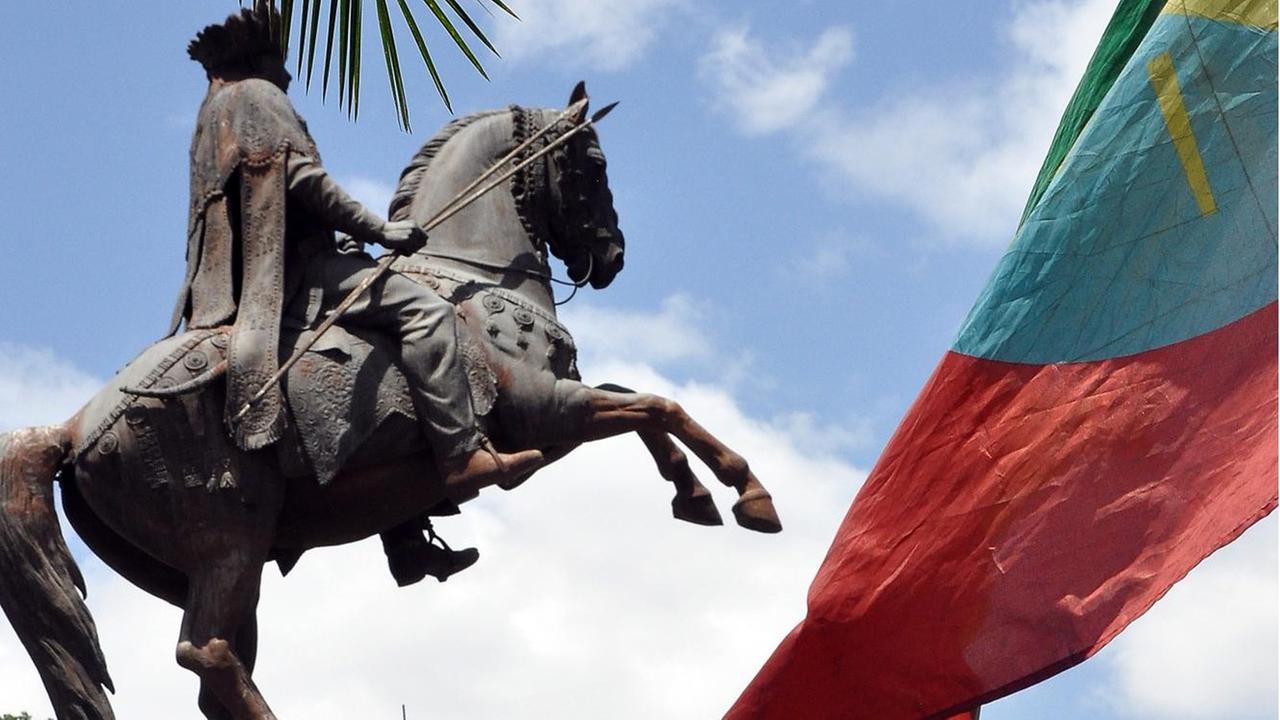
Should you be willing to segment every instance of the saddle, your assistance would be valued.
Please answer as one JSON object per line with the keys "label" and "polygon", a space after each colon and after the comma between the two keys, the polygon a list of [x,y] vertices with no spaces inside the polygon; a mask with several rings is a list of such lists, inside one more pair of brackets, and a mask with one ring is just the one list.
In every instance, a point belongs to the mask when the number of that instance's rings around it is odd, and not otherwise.
{"label": "saddle", "polygon": [[[129,474],[157,488],[170,483],[213,488],[236,483],[226,458],[232,452],[224,418],[226,359],[231,327],[189,331],[154,344],[123,368],[80,414],[80,442],[74,450],[78,459],[93,451],[106,457],[126,445],[135,452],[120,453],[139,465]],[[312,476],[321,484],[328,484],[341,468],[420,449],[416,420],[406,381],[392,361],[396,352],[389,342],[374,334],[360,334],[335,325],[315,342],[282,380],[288,422],[284,435],[274,446],[280,470],[288,477]],[[286,357],[313,336],[313,330],[284,330],[279,356]],[[463,352],[469,375],[486,373],[480,353]],[[402,431],[377,432],[392,422],[402,425]]]}
{"label": "saddle", "polygon": [[[156,487],[171,483],[224,488],[239,481],[229,459],[238,454],[225,429],[226,361],[232,327],[189,330],[155,343],[126,365],[78,415],[76,461],[120,458],[135,465],[125,474]],[[381,335],[334,326],[320,337],[282,379],[286,420],[283,436],[265,451],[277,453],[279,470],[288,477],[313,477],[324,486],[343,468],[371,464],[425,449],[406,381],[394,363],[398,349]],[[575,345],[566,328],[513,295],[495,287],[461,293],[468,281],[438,269],[405,266],[400,271],[421,275],[427,284],[458,305],[463,323],[471,326],[470,340],[460,336],[460,351],[476,415],[482,419],[494,411],[499,395],[493,362],[516,361],[528,364],[527,387],[514,387],[508,413],[532,447],[540,441],[538,419],[567,412],[555,387],[558,378],[578,379]],[[282,328],[279,357],[289,357],[315,334],[313,329],[286,327]]]}

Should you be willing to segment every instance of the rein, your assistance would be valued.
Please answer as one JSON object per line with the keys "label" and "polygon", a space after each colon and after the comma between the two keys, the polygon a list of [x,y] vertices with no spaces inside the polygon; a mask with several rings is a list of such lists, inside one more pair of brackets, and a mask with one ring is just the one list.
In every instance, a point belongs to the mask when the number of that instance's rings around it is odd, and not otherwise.
{"label": "rein", "polygon": [[572,300],[578,290],[586,285],[589,281],[594,268],[594,260],[592,254],[587,252],[588,264],[588,269],[582,280],[578,282],[562,280],[554,277],[549,273],[501,265],[461,255],[429,251],[424,249],[415,253],[434,258],[456,261],[504,274],[513,273],[519,273],[532,278],[574,288],[566,299],[554,302],[555,306],[563,305]]}

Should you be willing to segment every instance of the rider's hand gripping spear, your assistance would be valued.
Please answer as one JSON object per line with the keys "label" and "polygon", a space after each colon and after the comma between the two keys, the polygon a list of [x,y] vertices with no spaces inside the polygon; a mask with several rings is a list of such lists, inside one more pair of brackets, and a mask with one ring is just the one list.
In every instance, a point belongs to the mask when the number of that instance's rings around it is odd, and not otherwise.
{"label": "rider's hand gripping spear", "polygon": [[[508,170],[499,177],[475,192],[468,194],[544,135],[567,119],[583,113],[587,102],[585,98],[570,105],[554,122],[550,123],[511,151],[463,189],[421,227],[425,232],[429,232],[481,197],[500,185],[529,165],[606,116],[619,103],[615,102],[602,108],[590,117],[580,121],[536,153]],[[388,271],[401,254],[393,251],[386,254],[379,261],[374,271],[352,290],[318,327],[308,340],[288,358],[231,419],[232,424],[238,422],[251,410],[321,336],[332,327],[349,308],[376,282]]]}

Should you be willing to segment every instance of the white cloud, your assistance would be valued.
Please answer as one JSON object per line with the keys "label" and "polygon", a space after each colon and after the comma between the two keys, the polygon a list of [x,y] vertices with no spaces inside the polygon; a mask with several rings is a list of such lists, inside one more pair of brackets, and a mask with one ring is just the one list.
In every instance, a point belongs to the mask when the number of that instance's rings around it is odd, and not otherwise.
{"label": "white cloud", "polygon": [[515,63],[550,56],[572,59],[574,66],[589,66],[601,71],[616,71],[630,66],[641,57],[657,37],[658,32],[670,19],[672,12],[685,4],[685,0],[618,0],[606,3],[595,0],[522,0],[517,9],[522,20],[516,22],[504,17],[495,23],[494,42],[507,60]]}
{"label": "white cloud", "polygon": [[[587,445],[511,493],[493,491],[436,526],[454,545],[480,547],[482,562],[443,585],[428,581],[406,590],[394,588],[376,540],[308,553],[289,579],[267,567],[260,610],[262,647],[256,679],[281,717],[395,717],[402,702],[412,717],[706,718],[722,714],[803,611],[807,586],[864,475],[835,454],[857,442],[864,428],[827,427],[801,412],[767,422],[746,414],[724,384],[675,383],[652,366],[665,360],[642,350],[674,338],[676,358],[715,354],[678,296],[655,312],[579,314],[583,324],[570,323],[584,347],[608,347],[622,316],[631,319],[631,345],[621,344],[595,365],[602,377],[676,398],[703,424],[746,455],[776,498],[786,530],[779,536],[754,535],[731,524],[732,493],[699,468],[730,525],[707,529],[673,521],[669,514],[670,486],[661,481],[641,443],[631,436]],[[1276,520],[1271,518],[1204,563],[1094,662],[1107,664],[1114,681],[1099,690],[1123,713],[1155,720],[1274,717],[1276,664]],[[171,661],[180,613],[128,585],[93,558],[83,558],[94,614],[118,692],[112,701],[120,718],[195,717],[196,679]],[[23,425],[62,417],[96,387],[97,381],[47,353],[8,346],[0,354],[0,388],[31,387],[20,401],[34,413],[5,420]],[[0,712],[30,711],[38,718],[52,715],[35,671],[6,622],[0,626]]]}
{"label": "white cloud", "polygon": [[833,74],[848,64],[853,59],[853,33],[848,27],[832,27],[822,33],[811,48],[791,48],[791,52],[771,53],[744,28],[718,32],[712,41],[712,49],[701,59],[701,74],[716,85],[718,102],[732,114],[734,122],[746,134],[764,134],[794,126],[808,115],[825,92]]}
{"label": "white cloud", "polygon": [[101,386],[101,382],[45,349],[40,349],[0,342],[0,432],[20,427],[65,422]]}
{"label": "white cloud", "polygon": [[[406,590],[395,589],[376,541],[308,553],[286,580],[268,567],[260,606],[262,651],[255,678],[282,718],[396,717],[403,702],[410,717],[459,718],[537,717],[702,719],[723,713],[782,637],[803,615],[806,589],[864,473],[795,434],[841,435],[804,417],[777,423],[751,418],[721,384],[674,384],[647,363],[710,353],[683,299],[673,298],[655,313],[623,313],[632,323],[627,341],[597,365],[611,380],[676,398],[705,426],[745,455],[774,494],[786,529],[778,536],[757,535],[734,526],[730,510],[733,493],[700,468],[729,524],[721,529],[692,526],[670,518],[671,486],[662,481],[638,438],[626,437],[589,444],[511,493],[488,492],[456,518],[444,518],[436,526],[454,545],[480,547],[481,563],[441,585],[428,581]],[[171,661],[180,613],[128,586],[95,560],[85,559],[90,603],[119,693],[112,699],[119,718],[195,717],[195,679]],[[35,672],[5,622],[0,627],[0,712],[26,709],[38,716],[51,715]],[[622,316],[583,312],[575,336],[584,346],[601,347],[620,339],[605,320]],[[670,341],[677,349],[655,349]]]}
{"label": "white cloud", "polygon": [[786,429],[787,436],[794,438],[798,447],[804,450],[826,454],[838,455],[853,449],[866,447],[873,439],[874,427],[869,419],[860,417],[851,419],[842,425],[831,425],[823,423],[815,414],[807,412],[790,412],[775,418],[773,424]]}
{"label": "white cloud", "polygon": [[[1013,55],[998,75],[978,80],[940,75],[936,82],[922,87],[894,86],[880,100],[817,103],[848,57],[832,51],[831,29],[817,38],[808,52],[777,53],[741,30],[717,36],[703,62],[719,103],[746,119],[740,127],[747,133],[788,131],[809,160],[829,173],[834,184],[897,202],[936,226],[946,236],[989,245],[1007,244],[1060,117],[1113,10],[1113,0],[1045,0],[1018,5],[1006,33]],[[798,77],[793,90],[799,101],[777,88],[780,78]]]}
{"label": "white cloud", "polygon": [[1275,718],[1278,712],[1276,686],[1280,668],[1277,645],[1280,590],[1277,574],[1277,521],[1274,515],[1249,530],[1237,541],[1209,558],[1144,616],[1127,629],[1101,659],[1114,669],[1114,682],[1103,690],[1112,704],[1127,716],[1152,720],[1218,720],[1222,718]]}
{"label": "white cloud", "polygon": [[562,320],[572,331],[583,355],[584,364],[593,364],[612,358],[623,358],[633,363],[663,366],[671,363],[704,360],[711,356],[711,346],[703,325],[706,316],[694,300],[687,295],[677,294],[667,298],[658,312],[631,311],[596,307],[588,305],[567,305],[561,312]]}
{"label": "white cloud", "polygon": [[394,186],[383,181],[374,179],[364,176],[354,176],[344,181],[343,186],[352,197],[380,215],[385,217],[395,190]]}
{"label": "white cloud", "polygon": [[842,229],[819,234],[803,252],[795,255],[788,261],[778,266],[778,272],[790,279],[801,277],[806,281],[799,284],[802,291],[821,293],[837,288],[830,281],[846,276],[854,268],[856,263],[869,260],[880,254],[881,247],[861,235],[848,233]]}

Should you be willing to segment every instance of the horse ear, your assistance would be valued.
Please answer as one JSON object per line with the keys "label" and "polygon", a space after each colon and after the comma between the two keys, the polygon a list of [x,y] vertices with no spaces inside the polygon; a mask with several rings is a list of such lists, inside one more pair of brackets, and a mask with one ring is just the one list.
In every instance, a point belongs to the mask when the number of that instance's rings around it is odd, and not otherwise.
{"label": "horse ear", "polygon": [[[579,81],[575,86],[571,94],[568,105],[571,106],[578,102],[588,98],[584,81]],[[585,118],[587,110],[587,105],[584,105],[578,120]]]}

